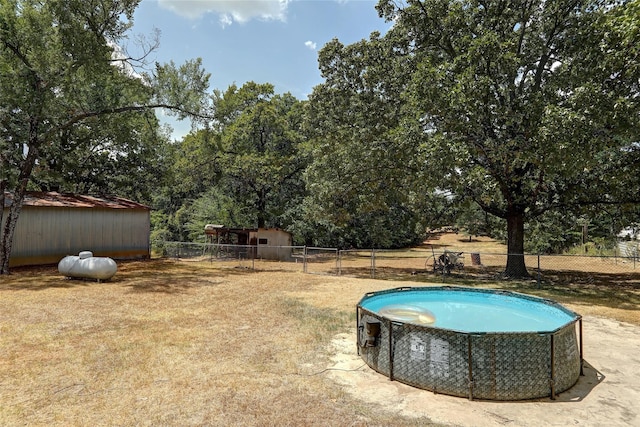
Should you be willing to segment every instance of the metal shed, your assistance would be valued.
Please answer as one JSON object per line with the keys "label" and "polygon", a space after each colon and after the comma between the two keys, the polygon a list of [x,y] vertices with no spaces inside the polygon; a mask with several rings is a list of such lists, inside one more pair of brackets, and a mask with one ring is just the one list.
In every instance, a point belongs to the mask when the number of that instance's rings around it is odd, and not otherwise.
{"label": "metal shed", "polygon": [[[92,251],[95,256],[105,256],[117,259],[142,259],[150,257],[150,207],[123,198],[107,196],[100,197],[49,192],[29,192],[26,197],[16,228],[14,241],[10,259],[10,266],[36,265],[58,263],[65,255],[73,255],[85,250]],[[5,194],[5,219],[12,202],[11,194]]]}

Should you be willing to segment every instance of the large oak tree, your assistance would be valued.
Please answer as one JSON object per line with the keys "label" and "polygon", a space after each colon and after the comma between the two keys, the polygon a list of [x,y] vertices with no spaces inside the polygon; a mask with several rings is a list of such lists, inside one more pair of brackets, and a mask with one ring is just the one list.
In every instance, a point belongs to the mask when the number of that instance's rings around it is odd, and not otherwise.
{"label": "large oak tree", "polygon": [[218,157],[216,161],[219,171],[218,187],[234,201],[253,221],[252,227],[283,227],[287,225],[287,213],[299,202],[304,190],[302,172],[306,165],[306,158],[300,149],[302,141],[301,127],[302,119],[302,104],[289,93],[275,95],[273,85],[248,82],[239,88],[232,84],[225,92],[214,91],[215,119],[213,125],[219,145]]}
{"label": "large oak tree", "polygon": [[629,75],[630,54],[636,47],[629,43],[619,43],[618,28],[609,24],[632,2],[567,0],[547,1],[410,0],[403,4],[390,0],[383,0],[377,6],[384,17],[397,21],[393,32],[404,34],[416,58],[416,65],[406,95],[414,110],[414,123],[423,129],[431,148],[430,163],[443,165],[443,186],[471,198],[486,211],[506,220],[508,240],[507,276],[519,277],[528,275],[523,258],[525,221],[550,209],[559,209],[578,198],[595,202],[589,189],[592,181],[603,179],[588,172],[600,170],[608,152],[617,152],[632,143],[637,131],[637,74]]}
{"label": "large oak tree", "polygon": [[[376,157],[375,145],[370,144],[371,135],[384,144],[389,157],[382,163],[418,164],[402,155],[420,156],[421,165],[419,179],[430,183],[435,194],[449,194],[474,200],[484,211],[506,220],[509,253],[505,274],[512,277],[528,276],[524,258],[525,222],[545,212],[599,203],[619,203],[633,200],[633,194],[610,166],[613,161],[623,165],[637,161],[638,120],[638,1],[576,0],[405,0],[380,0],[377,6],[381,16],[395,24],[383,38],[376,37],[341,49],[341,55],[322,62],[330,46],[321,55],[321,66],[334,70],[326,74],[327,82],[316,89],[310,100],[331,109],[329,117],[345,117],[339,134],[327,135],[326,141],[341,140],[360,153],[355,159]],[[373,164],[371,170],[385,175],[386,168],[376,170]],[[384,128],[384,138],[376,129]]]}

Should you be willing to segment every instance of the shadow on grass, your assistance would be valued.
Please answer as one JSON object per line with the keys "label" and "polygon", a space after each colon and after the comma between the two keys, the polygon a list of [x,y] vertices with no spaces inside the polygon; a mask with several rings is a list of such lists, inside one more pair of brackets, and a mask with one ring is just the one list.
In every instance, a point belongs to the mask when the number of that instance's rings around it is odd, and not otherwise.
{"label": "shadow on grass", "polygon": [[94,286],[98,284],[112,286],[122,286],[128,288],[133,292],[147,292],[173,294],[178,294],[186,292],[192,288],[221,284],[226,277],[235,277],[265,272],[289,272],[290,270],[276,268],[264,270],[235,265],[221,268],[219,264],[194,263],[163,259],[153,259],[151,260],[137,260],[117,261],[118,271],[114,277],[105,281],[99,281],[91,279],[72,279],[62,276],[57,269],[57,265],[39,266],[13,268],[10,275],[0,277],[0,291],[7,290],[18,291],[22,290],[39,291],[50,289],[65,289]]}
{"label": "shadow on grass", "polygon": [[10,269],[10,274],[5,276],[0,276],[0,290],[11,290],[13,291],[26,290],[38,291],[57,288],[62,289],[67,289],[91,285],[96,281],[73,280],[60,275],[57,270],[57,266],[47,265],[48,266],[19,267]]}
{"label": "shadow on grass", "polygon": [[132,293],[152,293],[175,294],[184,294],[188,292],[188,290],[193,288],[192,284],[169,283],[165,280],[137,280],[135,284],[126,285]]}
{"label": "shadow on grass", "polygon": [[138,260],[134,261],[117,261],[118,271],[114,277],[105,281],[99,281],[91,279],[67,278],[59,273],[56,265],[13,268],[8,276],[0,276],[0,291],[41,291],[51,289],[67,289],[100,285],[129,287],[133,292],[160,292],[169,294],[182,293],[194,287],[214,285],[221,282],[220,278],[230,275],[248,274],[243,271],[205,270],[197,266],[163,260]]}
{"label": "shadow on grass", "polygon": [[[503,268],[497,267],[467,268],[463,271],[456,271],[444,276],[431,270],[417,270],[409,268],[376,267],[374,278],[392,281],[407,281],[472,287],[477,286],[494,288],[526,293],[546,298],[551,298],[561,303],[580,303],[627,310],[640,310],[640,273],[615,273],[543,270],[539,284],[535,274],[529,279],[506,279],[501,275]],[[361,278],[369,278],[373,276],[370,267],[342,268],[342,275]]]}
{"label": "shadow on grass", "polygon": [[[417,270],[413,268],[389,267],[378,267],[372,272],[370,266],[341,268],[342,276],[389,280],[458,285],[471,287],[480,286],[516,291],[553,299],[561,303],[581,303],[634,311],[640,310],[640,272],[589,272],[565,270],[542,270],[540,283],[534,273],[530,280],[507,280],[501,277],[502,267],[470,266],[461,271],[454,270],[451,274],[443,276],[428,269]],[[132,292],[147,292],[173,294],[180,294],[197,287],[218,285],[228,277],[246,276],[264,273],[283,273],[291,271],[280,267],[262,269],[258,266],[255,270],[245,266],[228,266],[224,268],[217,264],[195,263],[161,259],[138,261],[118,261],[118,271],[112,279],[102,284],[127,287]],[[59,274],[55,265],[12,269],[13,274],[0,278],[0,290],[29,290],[64,289],[93,286],[97,281],[69,279]],[[336,275],[338,271],[333,268],[323,274]]]}
{"label": "shadow on grass", "polygon": [[553,271],[547,270],[542,272],[540,283],[534,280],[529,282],[505,281],[500,283],[501,287],[529,293],[545,297],[550,297],[561,303],[576,303],[591,304],[611,308],[636,311],[640,309],[640,273],[607,273],[568,271]]}
{"label": "shadow on grass", "polygon": [[197,265],[167,260],[152,260],[148,261],[139,261],[128,263],[124,263],[112,280],[114,285],[121,285],[129,289],[133,293],[148,293],[181,294],[187,293],[191,289],[203,286],[215,285],[222,282],[221,278],[227,274],[219,271],[204,270]]}
{"label": "shadow on grass", "polygon": [[22,280],[13,281],[9,284],[0,284],[0,290],[5,290],[20,291],[22,290],[39,291],[50,289],[69,289],[83,286],[87,286],[91,284],[91,282],[61,278],[51,280],[47,279],[38,278],[36,279],[28,280],[20,279]]}

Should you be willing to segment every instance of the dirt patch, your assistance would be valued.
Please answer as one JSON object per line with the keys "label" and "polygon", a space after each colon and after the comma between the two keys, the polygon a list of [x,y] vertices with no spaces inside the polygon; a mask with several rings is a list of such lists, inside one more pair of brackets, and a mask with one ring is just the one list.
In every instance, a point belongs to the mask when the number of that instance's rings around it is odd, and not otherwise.
{"label": "dirt patch", "polygon": [[467,399],[437,394],[395,382],[369,368],[357,354],[355,338],[356,333],[336,335],[331,344],[333,366],[330,376],[355,398],[405,417],[426,417],[435,422],[447,425],[483,427],[511,425],[516,426],[565,426],[569,425],[592,426],[640,426],[640,372],[637,368],[640,364],[640,327],[630,324],[597,317],[585,317],[583,321],[585,365],[584,374],[575,386],[560,395],[554,401],[548,398],[515,402],[471,401]]}

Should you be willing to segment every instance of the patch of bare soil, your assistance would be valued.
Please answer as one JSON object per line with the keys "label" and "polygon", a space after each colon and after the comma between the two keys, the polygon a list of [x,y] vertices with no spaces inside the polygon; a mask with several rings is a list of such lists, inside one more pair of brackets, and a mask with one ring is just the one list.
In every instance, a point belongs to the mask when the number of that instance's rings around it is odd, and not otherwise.
{"label": "patch of bare soil", "polygon": [[441,251],[446,248],[451,248],[468,252],[488,252],[505,253],[507,248],[505,244],[486,236],[471,236],[461,233],[445,232],[447,233],[434,233],[429,235],[427,240],[420,247],[431,248],[433,246],[434,250]]}

